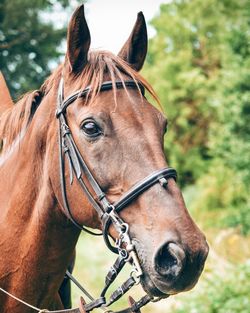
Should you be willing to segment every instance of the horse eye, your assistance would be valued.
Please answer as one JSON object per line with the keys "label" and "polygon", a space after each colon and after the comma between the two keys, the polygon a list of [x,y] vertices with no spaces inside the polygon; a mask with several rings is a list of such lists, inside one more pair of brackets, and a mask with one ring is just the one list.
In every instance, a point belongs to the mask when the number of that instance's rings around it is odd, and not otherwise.
{"label": "horse eye", "polygon": [[93,138],[97,137],[102,134],[101,128],[93,121],[85,121],[82,125],[81,127],[85,134],[90,137]]}

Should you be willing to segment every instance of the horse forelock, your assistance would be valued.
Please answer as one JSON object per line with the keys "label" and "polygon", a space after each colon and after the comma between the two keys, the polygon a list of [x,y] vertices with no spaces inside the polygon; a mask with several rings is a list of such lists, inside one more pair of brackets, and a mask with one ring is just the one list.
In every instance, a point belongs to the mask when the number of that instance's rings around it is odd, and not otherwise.
{"label": "horse forelock", "polygon": [[[87,97],[85,102],[86,106],[91,104],[99,94],[102,83],[106,80],[111,80],[113,85],[113,89],[115,101],[116,103],[116,90],[117,90],[115,82],[118,80],[123,82],[127,79],[132,80],[137,84],[138,90],[140,92],[139,84],[143,85],[148,92],[156,101],[160,105],[158,97],[152,87],[137,71],[133,70],[129,64],[119,57],[108,51],[90,50],[88,56],[88,61],[83,70],[79,73],[70,75],[72,83],[76,90],[84,90],[85,88],[90,86],[91,92]],[[65,69],[61,64],[45,82],[42,87],[43,93],[46,94],[53,88],[58,88],[59,82]],[[124,83],[124,90],[127,92],[127,88]]]}

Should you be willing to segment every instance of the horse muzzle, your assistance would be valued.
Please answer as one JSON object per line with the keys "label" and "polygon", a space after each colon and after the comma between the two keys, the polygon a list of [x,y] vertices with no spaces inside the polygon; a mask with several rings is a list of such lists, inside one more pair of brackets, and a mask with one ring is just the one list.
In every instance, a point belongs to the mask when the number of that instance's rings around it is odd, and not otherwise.
{"label": "horse muzzle", "polygon": [[151,258],[151,263],[150,260],[149,253],[146,253],[137,242],[136,248],[140,259],[144,258],[144,261],[141,261],[144,275],[141,279],[142,286],[148,294],[158,297],[162,297],[179,293],[191,289],[197,282],[203,269],[208,253],[208,247],[207,243],[194,254],[190,254],[190,251],[186,251],[179,243],[170,241],[163,244],[157,249]]}

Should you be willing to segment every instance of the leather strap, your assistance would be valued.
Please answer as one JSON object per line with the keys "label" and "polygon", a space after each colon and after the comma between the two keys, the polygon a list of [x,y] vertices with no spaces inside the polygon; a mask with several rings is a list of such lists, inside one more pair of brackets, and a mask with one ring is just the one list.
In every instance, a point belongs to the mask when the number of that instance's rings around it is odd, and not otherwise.
{"label": "leather strap", "polygon": [[100,297],[89,303],[84,305],[84,308],[86,312],[88,312],[96,308],[100,308],[99,307],[106,304],[106,300],[105,297]]}
{"label": "leather strap", "polygon": [[[91,86],[87,86],[84,90],[79,90],[70,95],[70,96],[63,101],[61,106],[57,109],[56,116],[58,117],[61,113],[65,113],[66,110],[68,106],[74,102],[77,98],[82,98],[87,96],[91,91]],[[130,80],[132,81],[116,81],[115,84],[116,88],[119,89],[126,87],[131,88],[139,88],[141,92],[141,93],[144,97],[145,92],[145,88],[139,83],[134,82],[136,81]],[[111,90],[114,86],[112,81],[105,81],[101,86],[99,92]]]}
{"label": "leather strap", "polygon": [[114,312],[117,313],[136,313],[140,312],[140,308],[144,306],[149,303],[152,299],[149,295],[146,295],[139,300],[140,301],[134,301],[134,299],[132,304],[131,302],[131,306],[126,309],[124,309],[120,311]]}
{"label": "leather strap", "polygon": [[176,182],[177,178],[177,173],[175,169],[171,168],[166,168],[159,170],[151,174],[139,182],[122,196],[122,197],[119,201],[114,204],[115,211],[118,213],[119,212],[141,194],[152,186],[160,181],[160,179],[164,178],[167,180],[171,178],[173,178]]}
{"label": "leather strap", "polygon": [[[148,176],[136,184],[129,190],[124,194],[120,200],[113,205],[114,211],[118,213],[125,207],[141,194],[151,187],[157,183],[161,183],[164,178],[166,180],[165,185],[168,179],[173,178],[176,182],[177,178],[177,173],[175,169],[171,168],[164,168],[153,173]],[[110,215],[106,214],[103,217],[103,234],[105,242],[109,249],[115,253],[119,253],[116,247],[112,246],[109,240],[108,234],[108,230],[111,223]]]}
{"label": "leather strap", "polygon": [[[72,309],[67,309],[52,311],[48,310],[44,310],[44,312],[53,313],[81,313],[79,308],[74,308]],[[43,312],[42,310],[41,312]]]}
{"label": "leather strap", "polygon": [[[87,229],[78,223],[74,218],[71,211],[67,196],[66,184],[65,177],[65,167],[64,154],[66,154],[68,158],[70,166],[70,173],[73,169],[75,174],[78,180],[82,180],[80,184],[86,195],[93,206],[100,216],[102,215],[102,210],[91,194],[81,178],[82,174],[80,165],[77,154],[75,150],[74,142],[69,128],[67,124],[67,120],[63,114],[60,114],[59,118],[59,157],[60,175],[60,179],[61,191],[63,200],[64,208],[68,217],[75,226],[81,230],[83,230],[93,235],[102,235],[102,233],[100,234],[95,233]],[[58,97],[58,108],[60,105],[61,101],[63,101],[63,96],[60,94],[63,93],[63,85],[61,82],[59,87],[61,90]]]}
{"label": "leather strap", "polygon": [[111,294],[109,301],[107,304],[107,306],[109,306],[113,303],[117,301],[119,299],[134,286],[136,282],[134,278],[132,277],[130,277],[115,291]]}
{"label": "leather strap", "polygon": [[105,288],[104,286],[102,293],[101,291],[101,296],[105,296],[106,292],[109,287],[113,282],[116,278],[124,266],[125,265],[125,261],[124,258],[119,255],[115,262],[111,267],[107,275],[106,274],[105,283]]}

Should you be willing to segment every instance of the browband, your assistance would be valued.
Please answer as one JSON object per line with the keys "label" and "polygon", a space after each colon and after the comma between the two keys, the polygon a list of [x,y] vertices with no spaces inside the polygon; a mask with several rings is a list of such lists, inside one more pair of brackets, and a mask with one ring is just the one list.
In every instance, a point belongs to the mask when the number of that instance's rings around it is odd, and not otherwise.
{"label": "browband", "polygon": [[[107,81],[103,82],[99,90],[99,92],[107,91],[112,89],[114,85],[115,85],[117,89],[120,89],[126,87],[131,88],[135,88],[139,89],[143,97],[145,93],[145,89],[143,85],[139,83],[132,80],[128,81],[115,81],[117,82]],[[87,86],[84,90],[79,90],[70,95],[69,97],[65,99],[59,109],[59,107],[58,106],[56,113],[56,117],[58,117],[61,113],[65,113],[66,110],[68,106],[72,103],[78,98],[82,98],[86,96],[90,93],[92,88],[91,86]]]}

